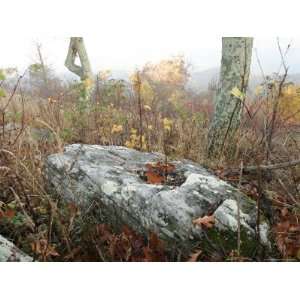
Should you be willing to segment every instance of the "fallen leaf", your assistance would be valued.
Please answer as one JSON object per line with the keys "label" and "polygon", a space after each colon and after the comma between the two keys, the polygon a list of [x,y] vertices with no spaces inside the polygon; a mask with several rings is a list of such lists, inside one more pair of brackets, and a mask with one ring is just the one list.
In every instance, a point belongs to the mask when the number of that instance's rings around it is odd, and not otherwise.
{"label": "fallen leaf", "polygon": [[197,250],[191,254],[189,260],[188,258],[188,262],[197,262],[199,257],[202,253],[202,250],[199,249]]}
{"label": "fallen leaf", "polygon": [[194,220],[193,219],[193,223],[194,225],[203,226],[207,228],[211,228],[213,227],[215,223],[215,219],[213,215],[209,216],[206,216],[198,218]]}
{"label": "fallen leaf", "polygon": [[165,164],[161,163],[162,162],[158,162],[156,163],[147,163],[146,166],[147,172],[146,170],[145,174],[147,178],[147,182],[150,184],[163,184],[165,180],[166,175],[167,175],[175,171],[175,165],[169,163]]}
{"label": "fallen leaf", "polygon": [[32,251],[33,251],[37,254],[44,256],[46,258],[49,256],[59,256],[59,253],[55,250],[55,246],[49,244],[48,246],[48,241],[45,239],[41,239],[31,243]]}
{"label": "fallen leaf", "polygon": [[285,206],[281,211],[281,213],[282,217],[286,217],[288,214],[288,210]]}
{"label": "fallen leaf", "polygon": [[147,171],[145,175],[146,175],[147,179],[147,183],[152,184],[161,184],[165,181],[164,180],[163,176],[161,176],[155,173],[156,172]]}
{"label": "fallen leaf", "polygon": [[15,214],[15,210],[11,209],[7,209],[4,213],[4,215],[5,217],[10,219],[14,218]]}

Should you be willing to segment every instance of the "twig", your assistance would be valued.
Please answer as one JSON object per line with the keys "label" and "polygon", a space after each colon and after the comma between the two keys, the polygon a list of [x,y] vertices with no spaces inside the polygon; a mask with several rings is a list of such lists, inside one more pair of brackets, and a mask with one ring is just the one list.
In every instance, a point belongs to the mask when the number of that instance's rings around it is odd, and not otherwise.
{"label": "twig", "polygon": [[15,199],[18,203],[20,208],[22,211],[24,216],[27,218],[28,222],[29,223],[27,223],[30,228],[32,232],[35,232],[35,228],[36,226],[34,222],[30,216],[28,214],[24,208],[20,198],[13,188],[11,187],[9,188],[13,194]]}
{"label": "twig", "polygon": [[287,194],[294,204],[298,205],[299,204],[295,198],[289,191],[288,189],[284,184],[280,178],[277,178],[277,180],[280,185],[284,190]]}
{"label": "twig", "polygon": [[143,148],[143,122],[142,118],[143,114],[142,102],[141,95],[141,79],[139,71],[138,73],[137,71],[136,76],[135,90],[138,102],[139,112],[139,136],[140,148],[141,152]]}
{"label": "twig", "polygon": [[[259,170],[263,171],[267,171],[285,168],[292,167],[296,166],[300,164],[300,159],[296,160],[295,160],[287,162],[279,163],[271,165],[266,165],[252,166],[248,166],[243,168],[243,174],[247,173],[256,172]],[[225,175],[238,175],[240,170],[241,169],[232,169],[225,173]]]}
{"label": "twig", "polygon": [[[238,231],[237,248],[237,252],[238,256],[240,256],[241,240],[241,230],[240,213],[240,197],[238,197],[237,202],[237,213]],[[241,188],[243,172],[243,161],[242,159],[240,166],[240,174],[238,187],[239,189]]]}
{"label": "twig", "polygon": [[281,64],[279,69],[279,73],[282,65],[284,68],[284,73],[281,80],[280,80],[278,88],[278,93],[275,100],[273,107],[271,119],[270,124],[269,124],[267,129],[266,144],[266,158],[268,162],[269,158],[272,148],[272,138],[274,133],[275,125],[277,118],[279,105],[283,90],[284,84],[286,80],[288,73],[289,68],[286,64],[285,59],[290,48],[291,44],[288,44],[285,53],[282,52],[282,48],[281,48],[279,39],[277,37],[277,42],[278,48],[281,58]]}
{"label": "twig", "polygon": [[260,230],[260,226],[261,212],[260,214],[261,206],[261,201],[263,193],[263,181],[262,174],[262,170],[259,165],[258,168],[258,194],[259,196],[257,198],[257,206],[256,225],[256,234],[259,250],[260,248],[260,243],[261,239]]}
{"label": "twig", "polygon": [[4,113],[12,100],[13,99],[19,85],[21,80],[25,75],[27,71],[27,68],[22,75],[20,75],[9,98],[7,102],[3,108],[4,109],[0,109],[1,112]]}
{"label": "twig", "polygon": [[261,74],[263,78],[263,79],[264,84],[266,81],[266,77],[262,67],[262,65],[259,57],[258,54],[257,47],[255,50],[256,59],[261,73]]}

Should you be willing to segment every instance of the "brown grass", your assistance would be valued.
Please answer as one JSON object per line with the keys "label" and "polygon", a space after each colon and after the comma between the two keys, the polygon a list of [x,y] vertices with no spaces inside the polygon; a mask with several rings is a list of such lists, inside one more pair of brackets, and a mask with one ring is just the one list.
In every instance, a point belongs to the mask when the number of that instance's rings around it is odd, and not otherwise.
{"label": "brown grass", "polygon": [[[102,251],[109,253],[109,249],[101,248],[95,241],[94,230],[96,225],[94,219],[80,214],[79,208],[63,202],[47,192],[43,176],[43,163],[48,154],[63,151],[64,145],[72,143],[80,143],[110,145],[130,145],[136,149],[140,147],[139,127],[141,126],[135,97],[130,96],[121,103],[92,103],[88,108],[82,109],[78,107],[76,91],[71,91],[71,95],[47,99],[35,99],[16,94],[6,110],[0,124],[0,217],[1,233],[14,241],[17,245],[37,259],[46,261],[63,260],[103,260]],[[240,131],[235,142],[226,145],[224,153],[218,160],[208,161],[205,154],[208,120],[212,117],[205,101],[202,110],[200,104],[195,112],[187,106],[183,112],[169,109],[166,116],[152,107],[151,110],[143,109],[143,131],[145,142],[145,150],[164,152],[171,158],[185,158],[198,162],[215,170],[218,175],[236,184],[236,178],[224,175],[229,167],[238,167],[241,160],[247,165],[259,165],[264,161],[265,153],[261,114],[250,120],[245,114]],[[299,215],[299,197],[300,167],[294,167],[264,175],[262,187],[264,194],[273,193],[273,204],[277,211],[286,208],[295,215]],[[274,146],[271,157],[273,162],[290,160],[299,156],[299,139],[295,129],[283,124],[274,136]],[[249,178],[245,177],[244,189],[251,194],[254,188],[258,188],[257,175]],[[170,130],[164,127],[164,117],[172,121]],[[113,131],[114,125],[121,126],[122,130]],[[15,128],[7,128],[8,124],[14,124]],[[278,222],[274,215],[274,223]]]}

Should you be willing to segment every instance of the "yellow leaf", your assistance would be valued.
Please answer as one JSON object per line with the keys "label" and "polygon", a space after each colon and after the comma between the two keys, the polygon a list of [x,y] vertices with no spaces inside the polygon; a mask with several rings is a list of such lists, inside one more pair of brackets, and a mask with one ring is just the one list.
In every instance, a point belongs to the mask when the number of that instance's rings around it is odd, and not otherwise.
{"label": "yellow leaf", "polygon": [[126,141],[125,144],[126,147],[129,148],[133,148],[133,146],[131,142],[130,141]]}
{"label": "yellow leaf", "polygon": [[172,128],[173,121],[168,119],[169,118],[164,118],[163,121],[163,125],[165,130],[167,131],[171,131],[171,126]]}
{"label": "yellow leaf", "polygon": [[90,78],[88,78],[84,80],[83,83],[86,88],[90,88],[92,86],[93,82],[94,81]]}
{"label": "yellow leaf", "polygon": [[123,130],[123,126],[122,125],[118,125],[114,124],[111,131],[112,134],[117,133],[121,133]]}
{"label": "yellow leaf", "polygon": [[260,85],[258,85],[255,89],[255,95],[257,96],[261,94],[263,90],[263,87]]}
{"label": "yellow leaf", "polygon": [[231,91],[231,95],[241,100],[245,99],[244,98],[244,94],[236,87],[234,87]]}

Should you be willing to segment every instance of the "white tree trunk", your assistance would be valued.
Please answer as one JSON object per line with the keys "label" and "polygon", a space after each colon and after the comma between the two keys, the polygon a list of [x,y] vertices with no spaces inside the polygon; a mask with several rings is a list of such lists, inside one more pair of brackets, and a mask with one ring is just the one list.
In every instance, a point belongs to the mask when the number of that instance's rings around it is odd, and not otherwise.
{"label": "white tree trunk", "polygon": [[48,97],[50,96],[49,83],[47,71],[47,67],[45,65],[41,49],[42,45],[40,44],[38,44],[36,45],[39,59],[41,67],[43,79],[46,92],[46,96]]}
{"label": "white tree trunk", "polygon": [[[94,88],[94,83],[93,76],[88,56],[85,47],[84,42],[82,37],[71,37],[67,57],[65,62],[65,66],[72,72],[78,76],[79,76],[82,82],[81,95],[81,100],[90,100],[92,92]],[[75,64],[75,60],[78,54],[81,66]]]}
{"label": "white tree trunk", "polygon": [[248,84],[250,70],[253,42],[253,38],[249,37],[223,37],[222,42],[222,55],[220,79],[220,85],[216,95],[215,108],[215,112],[208,136],[208,156],[216,156],[222,151],[225,141],[226,140],[230,140],[234,135],[240,124],[241,109],[245,96]]}

